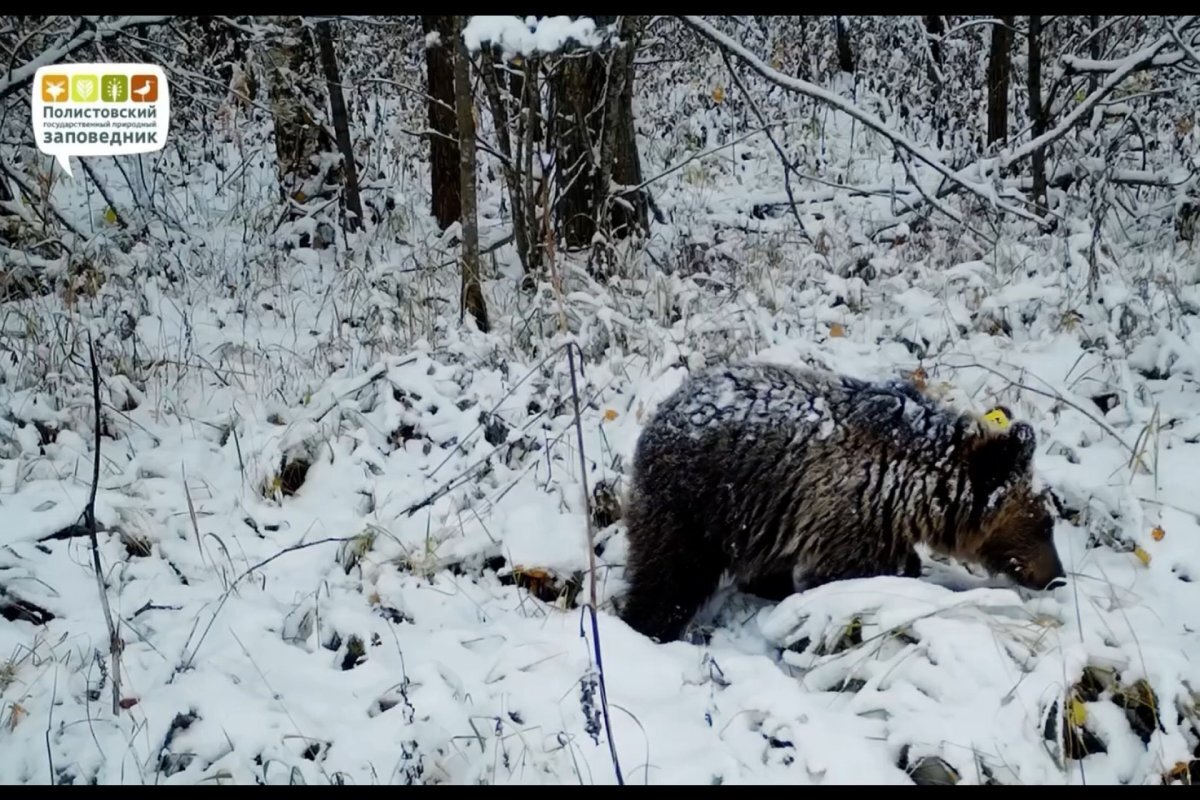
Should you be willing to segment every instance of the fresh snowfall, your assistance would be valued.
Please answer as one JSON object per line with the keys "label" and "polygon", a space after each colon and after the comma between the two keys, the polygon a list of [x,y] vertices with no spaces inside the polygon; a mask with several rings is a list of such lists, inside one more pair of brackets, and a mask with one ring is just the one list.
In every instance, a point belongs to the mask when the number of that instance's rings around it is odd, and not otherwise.
{"label": "fresh snowfall", "polygon": [[[0,18],[11,67],[0,78],[0,765],[3,784],[1185,784],[1200,778],[1200,261],[1194,237],[1200,200],[1200,25],[1191,17],[713,17]],[[655,643],[621,621],[626,545],[623,517],[635,444],[650,415],[691,371],[741,358],[820,367],[867,379],[908,377],[951,406],[983,414],[999,405],[1037,430],[1036,481],[1051,492],[1066,586],[1040,593],[922,550],[923,576],[841,580],[770,603],[724,583],[678,642]],[[30,112],[37,66],[92,61],[162,64],[171,92],[171,127],[163,149],[139,155],[71,157],[71,176],[36,145]],[[573,245],[555,211],[568,201],[564,173],[591,159],[611,213],[642,203],[648,228],[613,236],[606,216]],[[567,145],[566,121],[582,110],[563,75],[586,75],[600,110],[590,146]],[[459,135],[471,124],[476,158],[440,167],[430,149]],[[629,128],[640,177],[601,164]],[[283,138],[318,142],[299,183]],[[453,222],[439,225],[433,184],[462,201]],[[465,253],[472,249],[486,323],[473,311]],[[451,87],[430,79],[440,58]]]}

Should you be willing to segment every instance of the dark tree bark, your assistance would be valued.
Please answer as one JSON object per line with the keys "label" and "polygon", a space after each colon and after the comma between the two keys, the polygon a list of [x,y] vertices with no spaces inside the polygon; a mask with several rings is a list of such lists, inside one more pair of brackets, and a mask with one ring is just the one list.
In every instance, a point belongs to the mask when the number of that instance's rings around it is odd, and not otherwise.
{"label": "dark tree bark", "polygon": [[636,143],[636,131],[632,112],[633,61],[641,28],[638,17],[624,16],[619,29],[619,37],[623,44],[612,55],[609,69],[603,139],[600,152],[599,178],[596,182],[593,206],[600,214],[607,214],[614,234],[620,237],[626,236],[632,226],[643,232],[648,230],[646,203],[641,193],[624,194],[609,207],[609,191],[613,181],[625,186],[639,184],[642,179]]}
{"label": "dark tree bark", "polygon": [[997,141],[1006,142],[1008,122],[1008,97],[1011,71],[1010,66],[1011,28],[1013,17],[1001,17],[1003,25],[993,25],[991,31],[991,43],[987,73],[988,95],[988,118],[987,141],[989,145]]}
{"label": "dark tree bark", "polygon": [[[551,120],[556,148],[556,173],[561,195],[556,206],[557,225],[568,247],[589,247],[597,230],[598,217],[618,236],[626,235],[636,225],[646,230],[646,201],[640,193],[623,195],[620,201],[607,203],[610,182],[614,179],[623,185],[636,185],[642,181],[640,162],[637,152],[632,107],[633,84],[633,58],[645,17],[623,17],[618,37],[626,44],[612,51],[566,60],[553,78],[554,111]],[[616,17],[595,16],[597,26],[611,25]]]}
{"label": "dark tree bark", "polygon": [[[1091,15],[1089,21],[1089,29],[1092,35],[1089,44],[1089,55],[1094,60],[1100,60],[1102,49],[1100,35],[1095,32],[1100,28],[1101,17],[1098,15]],[[1099,74],[1095,72],[1089,73],[1089,94],[1095,92],[1099,83]]]}
{"label": "dark tree bark", "polygon": [[321,173],[319,154],[333,147],[323,125],[314,117],[313,111],[323,108],[325,98],[314,93],[312,80],[317,58],[312,39],[297,16],[274,19],[284,30],[280,38],[267,49],[267,69],[268,93],[274,125],[277,168],[281,194],[302,202],[310,197],[326,195],[325,184],[328,176]]}
{"label": "dark tree bark", "polygon": [[[1029,19],[1028,40],[1028,74],[1029,114],[1032,125],[1031,136],[1035,139],[1045,133],[1048,127],[1045,108],[1042,101],[1041,80],[1041,52],[1040,41],[1042,29],[1042,17],[1032,15]],[[1031,165],[1032,169],[1033,199],[1040,212],[1045,212],[1047,200],[1046,196],[1045,147],[1040,147],[1032,153]]]}
{"label": "dark tree bark", "polygon": [[930,40],[930,52],[935,64],[939,67],[944,64],[944,55],[942,47],[941,38],[945,32],[944,21],[942,16],[938,15],[925,15],[924,22],[927,33],[932,37]]}
{"label": "dark tree bark", "polygon": [[[536,266],[536,261],[531,258],[531,239],[535,240],[531,234],[525,209],[528,199],[521,188],[520,167],[517,161],[519,154],[514,148],[509,128],[509,116],[508,105],[501,93],[500,84],[497,74],[498,66],[491,48],[486,47],[481,50],[481,72],[489,104],[492,114],[499,152],[504,158],[501,165],[509,195],[514,241],[524,272],[527,276]],[[518,147],[523,143],[518,137]]]}
{"label": "dark tree bark", "polygon": [[357,230],[363,225],[363,216],[356,165],[349,127],[348,115],[341,84],[330,22],[322,20],[316,27],[322,67],[327,81],[332,119],[338,146],[342,159],[346,216],[346,228],[351,231]]}
{"label": "dark tree bark", "polygon": [[456,17],[453,27],[453,37],[443,43],[452,51],[455,105],[459,138],[459,167],[462,234],[462,289],[460,315],[470,312],[480,331],[487,332],[490,327],[480,281],[476,187],[475,130],[473,112],[473,100],[469,78],[469,56],[460,35],[462,18]]}
{"label": "dark tree bark", "polygon": [[835,17],[836,43],[839,67],[842,72],[853,73],[855,68],[853,53],[851,46],[849,34],[843,20],[842,16]]}
{"label": "dark tree bark", "polygon": [[432,16],[422,15],[421,19],[424,34],[437,33],[440,42],[425,49],[428,90],[428,122],[431,130],[430,147],[431,210],[441,229],[445,230],[461,217],[458,132],[455,107],[454,72],[454,22],[452,16]]}

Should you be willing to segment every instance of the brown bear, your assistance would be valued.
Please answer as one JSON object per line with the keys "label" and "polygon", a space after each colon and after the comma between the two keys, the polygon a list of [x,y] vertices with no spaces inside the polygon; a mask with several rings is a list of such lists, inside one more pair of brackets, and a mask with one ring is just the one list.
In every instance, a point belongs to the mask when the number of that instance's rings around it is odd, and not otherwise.
{"label": "brown bear", "polygon": [[1042,591],[1066,584],[1052,536],[1054,522],[1047,496],[1033,487],[1032,462],[1037,437],[1029,423],[1015,422],[1002,431],[972,414],[950,410],[902,379],[871,382],[809,368],[745,362],[696,372],[658,407],[637,442],[627,516],[628,587],[621,615],[631,627],[662,642],[677,640],[702,604],[712,596],[728,572],[744,590],[774,600],[834,580],[885,575],[920,576],[919,542],[938,553],[983,565],[990,573],[1006,575],[1023,587]]}

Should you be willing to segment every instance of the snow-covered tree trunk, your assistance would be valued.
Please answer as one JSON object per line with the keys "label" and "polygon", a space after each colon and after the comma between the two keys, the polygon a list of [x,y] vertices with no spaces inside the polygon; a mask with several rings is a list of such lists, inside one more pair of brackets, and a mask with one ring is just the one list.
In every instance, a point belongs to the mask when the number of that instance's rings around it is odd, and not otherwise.
{"label": "snow-covered tree trunk", "polygon": [[[632,213],[623,204],[613,203],[607,215],[601,207],[613,177],[620,184],[635,185],[641,182],[641,171],[637,151],[632,105],[633,83],[633,59],[637,39],[645,22],[644,18],[627,17],[622,20],[619,36],[623,44],[609,53],[593,53],[584,58],[572,58],[563,63],[553,78],[554,113],[552,121],[560,198],[556,205],[557,225],[568,247],[589,247],[599,225],[624,232],[636,221],[645,226],[646,213],[644,199],[636,199]],[[594,16],[597,27],[614,24],[616,17]]]}
{"label": "snow-covered tree trunk", "polygon": [[325,195],[325,174],[320,156],[331,149],[332,142],[313,111],[324,108],[324,98],[317,95],[312,86],[318,60],[312,37],[298,17],[275,18],[275,23],[283,28],[282,36],[268,44],[265,59],[269,101],[274,124],[277,174],[282,195],[302,202],[309,197]]}
{"label": "snow-covered tree trunk", "polygon": [[480,272],[476,188],[475,139],[474,109],[470,83],[470,67],[469,56],[461,37],[462,18],[456,17],[452,37],[455,104],[459,137],[459,162],[462,238],[462,278],[461,311],[470,313],[481,331],[489,331],[488,316],[480,282]]}
{"label": "snow-covered tree trunk", "polygon": [[1007,141],[1008,111],[1008,97],[1010,82],[1010,64],[1011,28],[1013,17],[1001,17],[1001,25],[993,25],[991,29],[991,42],[987,74],[988,95],[987,130],[987,144]]}
{"label": "snow-covered tree trunk", "polygon": [[[1045,133],[1048,126],[1047,114],[1042,101],[1041,78],[1041,42],[1042,20],[1041,16],[1030,16],[1027,35],[1028,47],[1027,77],[1029,101],[1029,115],[1032,125],[1032,135],[1035,139]],[[1045,147],[1039,147],[1032,153],[1032,191],[1034,203],[1044,211],[1046,204]]]}
{"label": "snow-covered tree trunk", "polygon": [[346,229],[353,231],[361,227],[363,222],[363,212],[360,198],[358,176],[350,130],[348,114],[343,94],[330,22],[324,21],[316,25],[322,66],[328,86],[330,109],[338,146],[342,159],[342,172],[344,179],[344,198],[346,214]]}
{"label": "snow-covered tree trunk", "polygon": [[459,191],[459,156],[458,133],[455,108],[453,53],[454,22],[451,16],[421,15],[422,29],[426,37],[425,56],[428,98],[427,102],[429,123],[431,211],[443,231],[460,218],[461,210]]}

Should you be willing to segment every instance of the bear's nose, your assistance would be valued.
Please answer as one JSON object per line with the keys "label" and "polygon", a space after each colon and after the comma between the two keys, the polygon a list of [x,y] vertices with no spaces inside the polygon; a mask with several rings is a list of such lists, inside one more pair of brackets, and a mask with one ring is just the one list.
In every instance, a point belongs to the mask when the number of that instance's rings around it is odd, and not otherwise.
{"label": "bear's nose", "polygon": [[1066,578],[1058,577],[1051,580],[1047,585],[1047,590],[1052,590],[1066,586]]}

